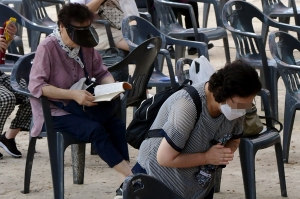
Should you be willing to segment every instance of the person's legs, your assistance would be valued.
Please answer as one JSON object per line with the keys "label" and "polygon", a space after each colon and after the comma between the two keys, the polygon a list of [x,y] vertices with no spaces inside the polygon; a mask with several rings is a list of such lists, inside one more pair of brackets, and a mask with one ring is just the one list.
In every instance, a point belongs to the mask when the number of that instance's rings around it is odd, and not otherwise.
{"label": "person's legs", "polygon": [[110,167],[115,169],[118,172],[122,173],[123,176],[126,176],[131,173],[128,165],[110,140],[110,136],[107,132],[103,125],[97,122],[81,117],[77,116],[73,114],[69,114],[64,116],[53,116],[53,120],[54,130],[57,131],[70,133],[72,135],[77,139],[84,142],[91,142],[98,154],[100,158],[104,160]]}
{"label": "person's legs", "polygon": [[[5,88],[7,87],[1,86],[0,87],[0,134],[2,134],[3,129],[6,121],[10,114],[11,114],[15,107],[16,99],[14,95],[10,91]],[[2,160],[3,156],[0,152],[0,160],[1,158]],[[1,137],[4,135],[1,135],[0,139],[0,144],[1,142]],[[0,80],[1,81],[1,78],[0,76]],[[1,84],[1,82],[0,82],[0,86]]]}
{"label": "person's legs", "polygon": [[[24,96],[19,93],[15,92],[12,88],[10,84],[10,76],[3,74],[0,78],[0,84],[2,88],[0,93],[1,97],[0,101],[4,104],[0,109],[5,109],[0,111],[1,112],[0,121],[0,133],[2,132],[4,124],[7,118],[11,113],[14,109],[17,102],[20,104],[17,112],[14,119],[12,121],[10,127],[0,138],[0,146],[5,149],[6,152],[15,157],[20,157],[22,156],[21,152],[17,149],[16,145],[15,140],[16,135],[18,134],[20,130],[29,130],[30,123],[31,119],[31,108],[29,100],[26,96]],[[20,85],[25,85],[25,82],[21,82]]]}

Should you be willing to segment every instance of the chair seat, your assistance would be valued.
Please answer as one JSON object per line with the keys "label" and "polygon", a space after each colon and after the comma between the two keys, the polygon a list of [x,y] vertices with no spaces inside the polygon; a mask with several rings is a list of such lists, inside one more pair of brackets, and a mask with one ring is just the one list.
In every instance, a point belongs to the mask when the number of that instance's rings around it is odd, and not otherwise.
{"label": "chair seat", "polygon": [[[225,29],[221,27],[218,27],[214,28],[198,28],[198,32],[204,33],[206,36],[208,40],[217,40],[223,38],[227,36],[227,33]],[[174,28],[167,34],[170,35],[172,37],[179,38],[183,38],[182,35],[184,35],[184,37],[193,37],[195,36],[194,29],[175,28]]]}
{"label": "chair seat", "polygon": [[280,139],[280,135],[277,130],[273,129],[268,129],[263,132],[255,136],[249,137],[243,137],[242,140],[247,140],[247,141],[252,143],[253,147],[257,150],[267,148],[273,145],[278,142],[278,139]]}
{"label": "chair seat", "polygon": [[[153,71],[152,75],[151,76],[147,86],[150,87],[160,87],[164,88],[168,87],[172,87],[170,79],[170,77],[163,74],[162,72],[158,71]],[[169,81],[166,80],[169,79]]]}

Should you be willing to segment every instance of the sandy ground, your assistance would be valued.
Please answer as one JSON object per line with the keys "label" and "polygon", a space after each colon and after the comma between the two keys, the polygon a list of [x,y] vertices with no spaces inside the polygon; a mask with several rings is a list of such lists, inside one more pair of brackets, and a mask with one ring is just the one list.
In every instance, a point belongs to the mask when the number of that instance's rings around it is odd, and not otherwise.
{"label": "sandy ground", "polygon": [[[16,139],[17,145],[24,156],[20,159],[16,159],[10,156],[1,148],[0,152],[4,154],[4,159],[0,161],[0,198],[6,199],[23,198],[37,199],[44,198],[53,198],[53,193],[47,143],[47,138],[38,140],[36,148],[37,152],[35,156],[31,181],[30,193],[26,195],[22,194],[25,163],[27,154],[28,142],[28,132],[21,132]],[[98,156],[90,155],[90,145],[88,143],[86,153],[85,179],[83,185],[77,185],[73,184],[72,173],[71,151],[69,146],[65,153],[65,198],[80,199],[90,198],[111,199],[115,195],[115,191],[118,186],[116,175]],[[256,158],[256,178],[257,198],[270,199],[281,198],[274,146],[266,149],[258,151]],[[285,172],[287,187],[288,198],[293,199],[299,199],[300,169],[300,148],[298,144],[300,143],[300,125],[299,127],[300,111],[296,115],[291,144],[289,163],[285,165]],[[215,198],[220,199],[224,198],[229,199],[236,199],[245,198],[241,171],[240,166],[239,154],[236,151],[234,159],[223,171],[221,187],[221,191],[215,194]],[[223,45],[221,41],[213,41],[215,47],[209,51],[210,60],[216,70],[225,64]],[[285,89],[281,78],[279,81],[279,118],[283,123],[284,103]],[[135,163],[138,151],[130,147],[131,166]],[[235,56],[235,50],[233,41],[229,33],[229,38],[231,54],[231,59],[234,60]],[[55,9],[51,7],[47,9],[54,20],[56,19],[55,13]],[[259,0],[248,0],[253,3],[261,9],[261,4]],[[5,126],[5,129],[9,128],[10,120],[14,117],[15,111],[9,118]],[[129,107],[127,125],[132,117],[132,109]],[[209,26],[214,26],[213,14],[211,12]],[[256,31],[260,32],[260,24],[256,23]],[[199,12],[202,13],[202,6],[199,6]],[[259,98],[256,103],[259,105]],[[152,89],[151,93],[156,93]],[[195,58],[195,56],[190,57]]]}

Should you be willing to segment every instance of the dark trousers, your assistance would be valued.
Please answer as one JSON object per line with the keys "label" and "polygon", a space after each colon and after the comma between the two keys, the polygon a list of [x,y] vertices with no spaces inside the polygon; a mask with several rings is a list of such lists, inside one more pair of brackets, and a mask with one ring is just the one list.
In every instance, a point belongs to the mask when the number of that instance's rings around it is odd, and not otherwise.
{"label": "dark trousers", "polygon": [[61,116],[53,116],[53,123],[55,131],[66,132],[71,134],[77,139],[84,142],[91,142],[93,146],[96,150],[99,156],[111,167],[113,167],[118,164],[122,161],[125,160],[129,161],[129,157],[127,144],[125,135],[126,131],[125,124],[119,119],[115,115],[117,108],[117,102],[114,101],[110,102],[101,102],[96,106],[83,108],[83,106],[78,105],[76,101],[72,101],[66,106],[60,106],[63,104],[54,102],[53,104],[72,114]]}
{"label": "dark trousers", "polygon": [[[146,170],[137,162],[132,169],[132,173],[135,174],[140,173],[147,174]],[[214,187],[213,187],[208,194],[204,199],[213,199],[214,191]]]}

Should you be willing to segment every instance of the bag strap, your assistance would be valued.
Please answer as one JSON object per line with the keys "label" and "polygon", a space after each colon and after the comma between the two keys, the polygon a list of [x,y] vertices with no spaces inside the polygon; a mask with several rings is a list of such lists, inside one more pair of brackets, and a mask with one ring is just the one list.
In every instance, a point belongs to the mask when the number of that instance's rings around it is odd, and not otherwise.
{"label": "bag strap", "polygon": [[264,125],[268,127],[269,128],[277,130],[279,132],[281,132],[283,128],[283,124],[279,121],[272,117],[264,116],[259,116],[260,119],[270,119],[274,121],[278,124],[279,124],[280,127],[279,130],[273,126],[270,126],[265,123],[261,123]]}
{"label": "bag strap", "polygon": [[[196,107],[197,113],[197,115],[196,120],[194,125],[196,125],[197,121],[199,118],[202,111],[202,102],[198,92],[194,87],[189,84],[188,83],[188,82],[192,83],[192,81],[190,80],[186,81],[185,80],[181,87],[178,90],[182,89],[181,88],[187,91],[191,97]],[[152,129],[154,130],[150,130],[147,132],[147,136],[148,138],[155,137],[164,137],[164,136],[160,134],[161,129]]]}
{"label": "bag strap", "polygon": [[83,54],[81,48],[80,48],[79,52],[79,56],[84,66],[85,67],[83,67],[86,79],[86,82],[84,82],[88,85],[92,84],[91,83],[88,73],[86,69],[83,57]]}

